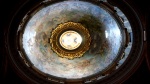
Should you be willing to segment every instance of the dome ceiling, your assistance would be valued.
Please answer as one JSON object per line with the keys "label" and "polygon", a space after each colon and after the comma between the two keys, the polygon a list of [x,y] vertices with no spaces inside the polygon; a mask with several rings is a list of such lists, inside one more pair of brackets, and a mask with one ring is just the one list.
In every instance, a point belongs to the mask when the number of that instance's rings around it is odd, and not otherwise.
{"label": "dome ceiling", "polygon": [[[112,66],[116,65],[120,58],[120,52],[121,54],[125,44],[124,37],[124,33],[122,27],[114,17],[111,13],[102,6],[98,6],[94,4],[88,2],[78,1],[64,1],[62,2],[56,3],[42,8],[31,16],[31,17],[25,25],[21,44],[23,47],[26,56],[29,60],[34,66],[35,67],[42,72],[53,76],[70,79],[77,79],[90,76],[99,73],[103,73]],[[68,23],[72,23],[76,24],[80,26],[75,26],[73,24],[68,27],[64,26],[65,27],[60,27],[61,24],[61,26]],[[60,26],[59,30],[56,29]],[[75,55],[77,52],[78,56]],[[61,50],[56,50],[59,48]],[[81,25],[83,28],[82,30],[81,26],[80,28]]]}

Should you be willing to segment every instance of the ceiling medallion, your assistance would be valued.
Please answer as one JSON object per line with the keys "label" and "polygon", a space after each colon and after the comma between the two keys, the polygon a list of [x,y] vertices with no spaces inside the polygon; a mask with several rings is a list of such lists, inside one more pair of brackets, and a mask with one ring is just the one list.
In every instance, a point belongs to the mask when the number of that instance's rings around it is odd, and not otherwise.
{"label": "ceiling medallion", "polygon": [[78,58],[78,57],[82,57],[84,53],[88,50],[89,50],[91,39],[88,29],[87,29],[79,23],[69,22],[61,24],[57,26],[57,28],[53,30],[50,38],[50,44],[52,48],[53,51],[57,53],[60,57],[71,59]]}
{"label": "ceiling medallion", "polygon": [[62,47],[68,50],[73,50],[77,48],[81,45],[82,41],[82,38],[80,34],[74,31],[67,31],[65,32],[60,36],[59,41]]}

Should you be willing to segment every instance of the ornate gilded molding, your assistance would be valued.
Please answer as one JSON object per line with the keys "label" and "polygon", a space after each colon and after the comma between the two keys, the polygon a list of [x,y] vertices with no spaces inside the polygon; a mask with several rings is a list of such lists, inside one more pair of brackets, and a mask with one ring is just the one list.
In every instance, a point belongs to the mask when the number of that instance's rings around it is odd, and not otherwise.
{"label": "ornate gilded molding", "polygon": [[[57,53],[60,57],[71,59],[78,58],[78,57],[82,57],[85,52],[89,49],[90,45],[91,39],[88,29],[87,29],[83,26],[81,25],[83,24],[71,22],[69,22],[62,24],[58,25],[58,27],[52,31],[50,39],[50,44],[52,48],[53,51]],[[79,46],[71,49],[68,48],[68,49],[62,46],[63,45],[59,43],[61,43],[60,41],[60,37],[66,32],[72,32],[76,33],[82,37],[82,41]]]}

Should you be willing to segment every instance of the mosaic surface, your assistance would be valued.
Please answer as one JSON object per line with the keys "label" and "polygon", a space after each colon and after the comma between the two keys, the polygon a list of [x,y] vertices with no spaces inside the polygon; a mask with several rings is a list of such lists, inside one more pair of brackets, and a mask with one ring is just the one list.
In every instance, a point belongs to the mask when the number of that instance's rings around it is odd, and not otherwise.
{"label": "mosaic surface", "polygon": [[[85,77],[89,76],[102,71],[106,69],[115,59],[119,51],[122,44],[122,36],[119,27],[116,22],[109,13],[102,8],[93,4],[87,2],[77,1],[66,1],[58,3],[46,7],[37,12],[29,21],[25,27],[25,32],[24,30],[22,41],[23,47],[29,59],[34,65],[36,68],[45,73],[55,76],[64,78],[73,79]],[[53,52],[49,43],[49,39],[51,35],[52,30],[54,29],[60,24],[66,22],[73,22],[80,23],[88,29],[90,33],[91,37],[91,42],[90,49],[85,53],[83,57],[79,58],[76,58],[72,60],[67,60],[69,59],[59,57],[55,52]]]}

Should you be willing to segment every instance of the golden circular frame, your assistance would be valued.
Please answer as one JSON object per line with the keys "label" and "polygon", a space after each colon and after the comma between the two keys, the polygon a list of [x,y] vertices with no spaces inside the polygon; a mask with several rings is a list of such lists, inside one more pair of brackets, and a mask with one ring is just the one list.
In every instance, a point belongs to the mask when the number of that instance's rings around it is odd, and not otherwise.
{"label": "golden circular frame", "polygon": [[[83,24],[72,22],[66,22],[68,23],[64,23],[57,26],[52,32],[50,38],[50,44],[52,48],[53,51],[59,56],[63,58],[72,59],[82,57],[84,53],[88,50],[89,50],[90,45],[91,41],[91,39],[88,29],[87,29],[83,26],[81,25]],[[78,33],[82,36],[82,41],[81,45],[77,48],[73,50],[68,50],[64,48],[60,45],[59,39],[61,35],[65,32],[67,31],[74,31]]]}

